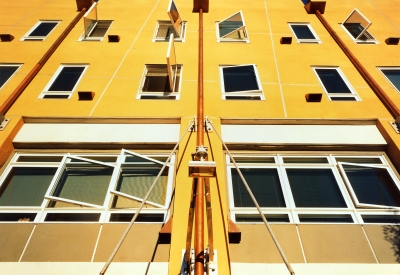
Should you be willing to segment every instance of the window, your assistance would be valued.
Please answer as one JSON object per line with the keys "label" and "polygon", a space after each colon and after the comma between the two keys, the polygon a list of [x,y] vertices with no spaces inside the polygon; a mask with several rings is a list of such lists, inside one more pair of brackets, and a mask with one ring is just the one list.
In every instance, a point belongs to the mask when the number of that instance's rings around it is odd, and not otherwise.
{"label": "window", "polygon": [[316,43],[320,44],[321,42],[309,23],[289,23],[289,25],[292,31],[298,42],[299,43]]}
{"label": "window", "polygon": [[264,98],[256,67],[255,65],[220,65],[221,80],[221,84],[222,92],[223,99],[238,100],[264,100]]}
{"label": "window", "polygon": [[7,82],[16,72],[22,65],[23,64],[0,64],[0,90]]}
{"label": "window", "polygon": [[60,22],[61,21],[39,21],[34,27],[29,30],[27,34],[25,34],[21,41],[43,41],[52,31]]}
{"label": "window", "polygon": [[94,2],[87,12],[85,13],[84,18],[84,32],[81,36],[78,41],[102,41],[104,38],[109,28],[113,21],[111,20],[98,20],[97,11],[97,6],[98,2]]}
{"label": "window", "polygon": [[343,23],[342,26],[344,29],[357,44],[376,44],[377,42],[375,39],[367,30],[370,26],[372,23],[362,14],[356,9],[354,9],[351,13],[346,19]]}
{"label": "window", "polygon": [[170,35],[173,34],[176,41],[184,42],[185,35],[186,29],[186,22],[182,21],[180,14],[173,0],[171,0],[168,7],[167,13],[170,19],[169,21],[165,20],[161,20],[157,21],[155,32],[153,36],[153,42],[158,42],[156,41],[162,42],[169,41]]}
{"label": "window", "polygon": [[330,101],[360,101],[358,96],[339,68],[318,68],[313,68],[313,69],[317,76]]}
{"label": "window", "polygon": [[[394,87],[397,91],[398,92],[400,93],[400,67],[380,67],[379,69],[387,79]],[[1,87],[1,83],[0,85]]]}
{"label": "window", "polygon": [[[268,221],[275,222],[310,223],[400,223],[400,215],[398,214],[400,206],[400,182],[383,154],[365,156],[361,155],[338,155],[334,154],[301,156],[287,154],[255,155],[235,154],[234,158]],[[232,219],[237,222],[263,222],[260,217],[235,167],[227,155],[230,203]]]}
{"label": "window", "polygon": [[249,42],[248,36],[242,12],[240,11],[235,14],[223,20],[216,22],[217,36],[217,41],[220,42]]}
{"label": "window", "polygon": [[[123,149],[119,154],[41,154],[16,154],[0,178],[0,222],[32,221],[39,222],[129,222],[167,159],[166,155],[156,153],[143,155],[128,151]],[[138,222],[161,222],[165,220],[170,201],[173,178],[174,156],[163,172],[148,199],[139,217]]]}
{"label": "window", "polygon": [[73,92],[78,84],[84,73],[88,65],[61,65],[45,88],[45,89],[40,96],[40,98],[58,98],[62,99],[66,98],[70,98]]}
{"label": "window", "polygon": [[174,44],[174,38],[173,34],[171,34],[168,48],[166,58],[167,64],[146,64],[141,83],[139,89],[137,99],[168,99],[172,100],[179,99],[179,94],[181,82],[182,65],[176,63],[176,56]]}

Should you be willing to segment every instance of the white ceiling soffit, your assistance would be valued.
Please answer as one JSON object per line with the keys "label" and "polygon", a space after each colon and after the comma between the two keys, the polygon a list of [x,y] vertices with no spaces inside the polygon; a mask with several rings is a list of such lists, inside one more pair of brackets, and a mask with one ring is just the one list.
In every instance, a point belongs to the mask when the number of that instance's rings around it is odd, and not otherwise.
{"label": "white ceiling soffit", "polygon": [[386,142],[375,125],[362,125],[358,126],[352,125],[222,125],[222,137],[224,142],[232,144],[252,144],[250,143],[259,144],[303,144],[324,145],[328,144],[337,145],[345,144],[352,145],[386,145]]}
{"label": "white ceiling soffit", "polygon": [[74,143],[97,144],[124,143],[128,144],[137,143],[149,144],[156,143],[177,143],[179,139],[180,124],[63,124],[28,123],[23,125],[21,129],[14,139],[12,143],[44,143]]}

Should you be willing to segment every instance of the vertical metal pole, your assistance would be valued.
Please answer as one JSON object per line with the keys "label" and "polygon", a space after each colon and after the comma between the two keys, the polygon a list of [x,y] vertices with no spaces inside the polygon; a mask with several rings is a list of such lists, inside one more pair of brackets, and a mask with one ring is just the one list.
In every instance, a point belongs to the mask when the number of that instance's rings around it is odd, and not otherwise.
{"label": "vertical metal pole", "polygon": [[[195,258],[194,275],[204,275],[204,178],[199,178],[198,181],[196,193],[195,216],[195,232],[194,236],[195,240],[194,244],[195,250]],[[197,146],[204,145],[204,113],[203,90],[203,11],[201,8],[199,11],[199,41],[198,64],[198,94],[197,117],[198,121],[197,134]]]}
{"label": "vertical metal pole", "polygon": [[209,257],[209,262],[213,262],[214,260],[214,254],[213,235],[212,214],[211,195],[210,180],[209,178],[205,178],[205,195],[206,207],[207,221],[208,237]]}

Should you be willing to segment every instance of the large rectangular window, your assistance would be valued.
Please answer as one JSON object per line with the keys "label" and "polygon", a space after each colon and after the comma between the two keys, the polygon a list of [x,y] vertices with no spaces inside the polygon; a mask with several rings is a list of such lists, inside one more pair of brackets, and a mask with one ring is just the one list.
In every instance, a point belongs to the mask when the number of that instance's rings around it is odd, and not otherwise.
{"label": "large rectangular window", "polygon": [[[158,154],[149,154],[143,155],[123,150],[118,154],[16,154],[0,178],[0,221],[15,222],[20,220],[42,222],[48,221],[103,222],[111,221],[116,222],[128,222],[124,219],[116,219],[114,215],[119,215],[132,217],[159,173],[166,159],[166,155]],[[173,178],[174,157],[172,157],[156,184],[141,213],[147,217],[143,222],[163,222],[166,216],[171,197]]]}
{"label": "large rectangular window", "polygon": [[40,21],[32,27],[21,39],[21,41],[42,41],[46,39],[46,38],[60,22],[61,21]]}
{"label": "large rectangular window", "polygon": [[221,80],[221,84],[222,94],[223,99],[238,100],[263,100],[264,98],[257,70],[255,65],[220,65]]}
{"label": "large rectangular window", "polygon": [[22,65],[20,64],[0,64],[0,90],[8,81],[17,71]]}
{"label": "large rectangular window", "polygon": [[[400,219],[398,212],[400,208],[400,182],[390,165],[383,155],[379,154],[366,156],[360,155],[337,155],[333,154],[308,155],[272,154],[265,155],[235,154],[234,158],[238,165],[241,172],[266,218],[271,222],[314,223],[399,223]],[[229,156],[227,156],[231,217],[234,221],[248,223],[263,222],[256,210],[255,205]]]}
{"label": "large rectangular window", "polygon": [[360,99],[344,75],[339,68],[333,67],[335,68],[329,67],[314,67],[313,70],[315,73],[330,101],[360,101]]}
{"label": "large rectangular window", "polygon": [[386,78],[394,87],[397,91],[398,92],[400,93],[400,67],[382,67],[378,68]]}
{"label": "large rectangular window", "polygon": [[63,99],[70,98],[72,94],[77,86],[83,75],[88,66],[89,65],[61,65],[45,88],[39,98],[59,98]]}

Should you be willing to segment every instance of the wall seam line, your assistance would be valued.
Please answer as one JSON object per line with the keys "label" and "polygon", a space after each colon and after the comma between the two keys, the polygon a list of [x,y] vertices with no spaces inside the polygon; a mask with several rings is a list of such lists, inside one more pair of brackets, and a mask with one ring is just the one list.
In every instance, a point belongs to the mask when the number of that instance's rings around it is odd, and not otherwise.
{"label": "wall seam line", "polygon": [[361,225],[362,230],[370,247],[370,248],[375,259],[377,264],[379,264],[380,263],[378,259],[371,243],[365,230],[363,225]]}
{"label": "wall seam line", "polygon": [[298,226],[296,223],[296,229],[299,240],[300,245],[303,257],[305,263],[307,264],[307,260],[304,249],[302,242],[301,237]]}
{"label": "wall seam line", "polygon": [[91,260],[91,262],[94,262],[95,255],[97,250],[98,245],[102,231],[103,225],[105,224],[101,224],[100,227],[98,235],[95,246],[93,252]]}
{"label": "wall seam line", "polygon": [[28,239],[20,256],[18,262],[21,262],[23,256],[26,250],[29,243],[34,232],[36,228],[37,224],[35,224],[34,227],[33,227]]}

